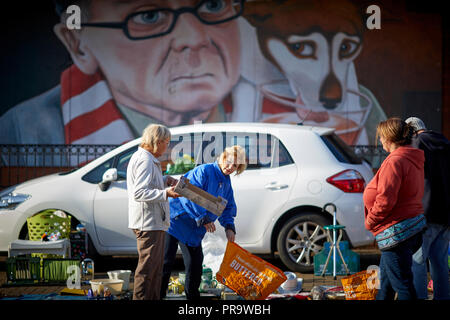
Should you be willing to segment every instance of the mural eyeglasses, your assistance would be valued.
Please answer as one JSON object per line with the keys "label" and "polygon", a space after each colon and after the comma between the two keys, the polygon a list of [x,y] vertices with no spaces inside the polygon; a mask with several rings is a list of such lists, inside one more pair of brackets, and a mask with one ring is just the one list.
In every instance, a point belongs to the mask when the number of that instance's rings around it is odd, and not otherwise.
{"label": "mural eyeglasses", "polygon": [[194,7],[182,7],[178,9],[164,8],[135,12],[130,14],[121,22],[102,22],[82,23],[81,27],[93,27],[122,29],[126,36],[131,40],[141,40],[160,37],[170,33],[175,27],[178,17],[184,13],[191,13],[200,21],[204,24],[209,25],[214,25],[224,23],[232,20],[238,17],[242,14],[245,0],[203,0]]}

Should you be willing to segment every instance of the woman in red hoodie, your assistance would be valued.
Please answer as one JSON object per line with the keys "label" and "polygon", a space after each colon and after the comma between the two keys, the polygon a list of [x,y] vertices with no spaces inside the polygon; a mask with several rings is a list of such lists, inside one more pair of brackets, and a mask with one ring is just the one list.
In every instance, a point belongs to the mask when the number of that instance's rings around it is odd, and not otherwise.
{"label": "woman in red hoodie", "polygon": [[412,256],[422,243],[422,230],[425,224],[425,219],[423,215],[422,198],[424,190],[424,154],[422,150],[410,146],[413,133],[412,128],[402,120],[398,118],[391,118],[378,124],[376,136],[380,138],[384,150],[389,153],[374,177],[369,183],[365,189],[363,197],[365,208],[365,227],[374,234],[381,252],[380,267],[380,288],[376,300],[394,299],[396,291],[398,300],[416,299],[411,268],[412,262]]}

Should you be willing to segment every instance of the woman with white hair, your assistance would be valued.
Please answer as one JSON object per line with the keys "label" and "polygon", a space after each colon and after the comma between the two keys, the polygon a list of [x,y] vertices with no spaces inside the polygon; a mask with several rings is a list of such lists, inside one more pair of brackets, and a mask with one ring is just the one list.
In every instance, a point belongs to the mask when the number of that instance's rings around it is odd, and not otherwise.
{"label": "woman with white hair", "polygon": [[216,162],[198,166],[184,175],[190,183],[206,191],[214,196],[220,196],[227,200],[227,205],[219,218],[204,208],[183,197],[170,200],[170,227],[166,233],[163,274],[161,289],[161,297],[165,297],[172,268],[176,255],[178,244],[182,250],[186,274],[185,285],[186,299],[191,300],[196,300],[200,298],[199,288],[201,281],[203,257],[203,252],[201,243],[206,232],[214,232],[216,228],[214,222],[217,218],[224,229],[228,241],[234,242],[236,232],[234,222],[236,214],[236,207],[230,177],[232,173],[239,175],[246,169],[246,158],[244,149],[240,146],[236,145],[224,150]]}
{"label": "woman with white hair", "polygon": [[136,234],[139,259],[134,278],[134,287],[133,300],[160,300],[160,288],[163,263],[164,235],[170,224],[170,218],[168,197],[177,198],[179,195],[173,191],[177,180],[169,176],[163,177],[160,163],[157,159],[165,152],[170,142],[171,135],[168,128],[161,125],[151,124],[144,129],[140,146],[130,159],[127,169],[127,187],[129,203],[128,218],[128,226]]}

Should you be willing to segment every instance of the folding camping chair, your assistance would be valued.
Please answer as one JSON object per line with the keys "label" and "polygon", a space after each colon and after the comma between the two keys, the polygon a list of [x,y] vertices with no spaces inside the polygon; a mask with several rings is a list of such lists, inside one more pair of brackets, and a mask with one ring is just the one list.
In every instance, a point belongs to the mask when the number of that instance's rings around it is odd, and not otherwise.
{"label": "folding camping chair", "polygon": [[[327,232],[327,239],[330,244],[330,248],[321,276],[324,276],[332,253],[333,253],[333,275],[335,281],[336,279],[336,250],[339,255],[348,276],[349,272],[350,273],[339,246],[341,240],[343,235],[343,231],[345,228],[345,226],[337,224],[336,217],[337,210],[336,206],[332,203],[328,203],[324,205],[323,210],[324,212],[327,211],[326,208],[330,206],[333,207],[333,225],[327,225],[323,227]],[[339,230],[339,235],[336,241],[336,231]],[[333,232],[331,237],[330,230]]]}

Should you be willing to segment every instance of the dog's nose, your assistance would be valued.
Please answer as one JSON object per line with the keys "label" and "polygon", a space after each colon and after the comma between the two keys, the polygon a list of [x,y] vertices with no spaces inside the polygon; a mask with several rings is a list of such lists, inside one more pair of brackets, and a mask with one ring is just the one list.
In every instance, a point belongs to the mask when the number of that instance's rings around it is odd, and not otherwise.
{"label": "dog's nose", "polygon": [[322,84],[319,94],[319,100],[323,105],[327,109],[331,110],[336,108],[338,104],[342,101],[342,87],[339,81],[332,71],[326,78]]}

